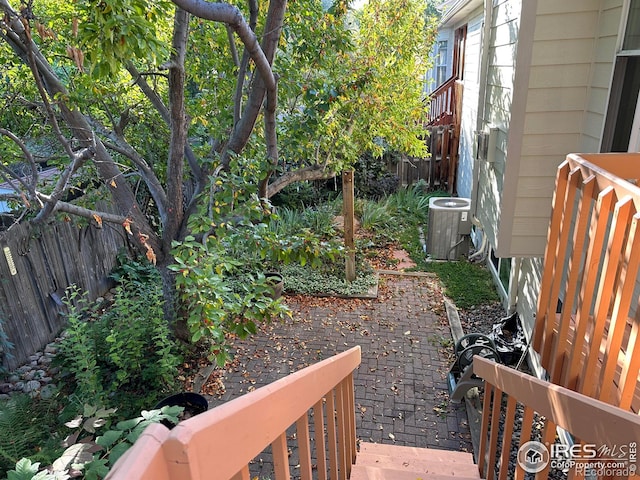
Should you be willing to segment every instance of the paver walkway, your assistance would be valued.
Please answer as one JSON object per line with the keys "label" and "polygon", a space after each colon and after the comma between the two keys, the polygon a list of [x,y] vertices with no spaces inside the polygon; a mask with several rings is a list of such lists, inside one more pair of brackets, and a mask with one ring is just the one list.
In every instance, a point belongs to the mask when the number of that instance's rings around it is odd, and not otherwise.
{"label": "paver walkway", "polygon": [[354,375],[357,436],[364,441],[473,452],[464,404],[449,404],[446,376],[451,363],[453,347],[450,330],[444,310],[442,293],[437,279],[430,277],[383,275],[377,299],[363,300],[327,298],[287,297],[286,301],[293,311],[293,318],[283,323],[277,322],[263,328],[261,333],[235,344],[236,360],[221,378],[226,391],[210,398],[210,408],[264,385],[306,366],[357,345],[362,347],[362,363]]}

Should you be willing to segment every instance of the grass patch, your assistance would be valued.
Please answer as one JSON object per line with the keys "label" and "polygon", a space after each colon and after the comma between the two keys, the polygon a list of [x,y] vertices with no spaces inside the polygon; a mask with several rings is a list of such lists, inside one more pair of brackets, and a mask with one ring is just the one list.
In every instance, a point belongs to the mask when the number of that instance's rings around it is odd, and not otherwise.
{"label": "grass patch", "polygon": [[445,287],[445,294],[452,299],[458,308],[466,309],[475,306],[487,304],[500,300],[490,272],[485,267],[465,261],[458,261],[456,262],[435,262],[427,264],[427,270],[436,273]]}

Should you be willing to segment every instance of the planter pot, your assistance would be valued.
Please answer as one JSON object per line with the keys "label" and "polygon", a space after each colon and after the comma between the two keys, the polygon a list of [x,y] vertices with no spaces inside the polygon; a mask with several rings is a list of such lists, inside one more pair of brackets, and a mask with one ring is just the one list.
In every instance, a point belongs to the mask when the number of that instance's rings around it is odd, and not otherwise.
{"label": "planter pot", "polygon": [[[208,402],[204,396],[191,392],[182,392],[170,396],[160,401],[154,408],[159,409],[165,406],[177,406],[184,407],[184,411],[179,418],[180,421],[185,420],[208,410]],[[161,422],[161,423],[171,430],[175,425],[165,420]]]}
{"label": "planter pot", "polygon": [[271,286],[273,290],[273,294],[269,296],[275,300],[280,297],[283,293],[284,283],[282,275],[276,272],[266,272],[265,275],[267,284]]}

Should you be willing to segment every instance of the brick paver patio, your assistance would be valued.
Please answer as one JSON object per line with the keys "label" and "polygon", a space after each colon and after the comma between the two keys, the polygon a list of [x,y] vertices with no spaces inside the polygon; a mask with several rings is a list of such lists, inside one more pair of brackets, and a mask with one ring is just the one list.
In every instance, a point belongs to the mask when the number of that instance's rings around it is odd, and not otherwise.
{"label": "brick paver patio", "polygon": [[377,300],[352,299],[287,297],[286,301],[293,311],[293,318],[264,327],[259,334],[235,344],[235,361],[221,379],[226,389],[224,393],[210,397],[211,408],[228,400],[271,382],[299,369],[356,345],[362,347],[362,363],[355,375],[356,426],[358,438],[364,441],[472,452],[469,429],[464,404],[449,404],[446,376],[451,363],[453,343],[443,304],[443,299],[438,279],[427,276],[409,276],[383,275]]}

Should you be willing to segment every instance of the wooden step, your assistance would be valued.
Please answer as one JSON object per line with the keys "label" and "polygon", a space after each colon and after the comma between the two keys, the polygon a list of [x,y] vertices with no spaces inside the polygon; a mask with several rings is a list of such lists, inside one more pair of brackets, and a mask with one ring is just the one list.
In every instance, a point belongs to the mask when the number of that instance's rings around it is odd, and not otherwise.
{"label": "wooden step", "polygon": [[474,464],[472,453],[466,452],[445,450],[429,448],[423,448],[384,444],[364,442],[359,443],[359,453],[364,453],[376,455],[395,456],[399,455],[410,458],[425,458],[435,462],[456,463],[467,463]]}
{"label": "wooden step", "polygon": [[480,476],[467,477],[459,475],[443,475],[435,473],[423,473],[408,471],[404,471],[393,469],[386,469],[374,467],[353,465],[349,480],[479,480]]}
{"label": "wooden step", "polygon": [[369,466],[385,469],[391,469],[410,472],[421,473],[419,474],[433,473],[453,475],[460,475],[473,478],[478,475],[478,469],[476,465],[471,462],[455,462],[435,461],[427,456],[423,458],[419,457],[407,457],[400,454],[392,456],[361,453],[357,455],[356,465]]}
{"label": "wooden step", "polygon": [[403,480],[448,480],[452,479],[465,480],[476,480],[480,479],[477,467],[473,461],[471,453],[381,444],[377,444],[362,442],[349,480],[380,480],[384,479]]}

